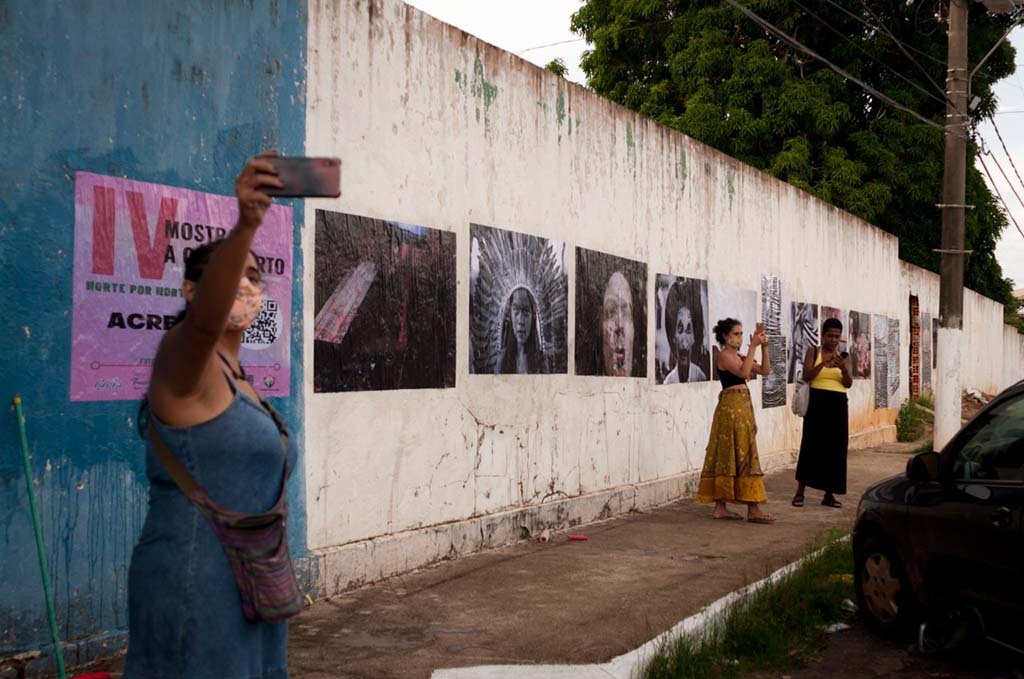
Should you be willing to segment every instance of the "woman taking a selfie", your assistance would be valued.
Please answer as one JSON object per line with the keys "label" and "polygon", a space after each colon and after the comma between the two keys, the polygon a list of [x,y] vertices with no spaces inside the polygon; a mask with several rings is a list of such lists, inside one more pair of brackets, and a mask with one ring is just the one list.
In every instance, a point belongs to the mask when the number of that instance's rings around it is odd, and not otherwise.
{"label": "woman taking a selfie", "polygon": [[[758,505],[767,501],[756,443],[756,426],[750,394],[746,382],[757,374],[765,375],[769,374],[769,354],[763,327],[759,323],[751,338],[748,354],[744,356],[739,353],[743,343],[743,326],[738,320],[728,318],[719,321],[714,329],[716,339],[722,348],[717,357],[717,366],[723,389],[716,407],[697,495],[697,502],[714,503],[713,519],[743,519],[741,515],[728,510],[726,502],[747,504],[747,521],[754,523],[773,523],[776,517],[760,510]],[[754,349],[761,346],[761,364],[754,361]]]}
{"label": "woman taking a selfie", "polygon": [[187,306],[180,320],[166,334],[157,350],[144,411],[148,409],[146,470],[150,485],[148,514],[129,569],[129,642],[124,679],[155,678],[281,679],[287,676],[286,649],[287,623],[248,619],[233,569],[238,563],[226,555],[227,544],[200,512],[191,491],[187,497],[179,477],[188,476],[219,508],[256,515],[282,505],[285,479],[297,453],[279,419],[249,384],[239,363],[242,335],[261,310],[260,272],[250,247],[272,199],[263,190],[282,186],[266,155],[251,160],[236,180],[239,220],[225,240],[200,247],[188,258],[182,287]]}
{"label": "woman taking a selfie", "polygon": [[804,358],[803,379],[810,384],[808,408],[804,418],[802,437],[796,473],[798,487],[791,504],[796,507],[804,506],[806,486],[825,492],[821,505],[840,508],[842,504],[833,496],[846,493],[848,430],[848,402],[846,392],[853,382],[851,361],[848,355],[839,351],[843,324],[837,319],[829,318],[823,323],[822,346],[818,349],[809,346]]}

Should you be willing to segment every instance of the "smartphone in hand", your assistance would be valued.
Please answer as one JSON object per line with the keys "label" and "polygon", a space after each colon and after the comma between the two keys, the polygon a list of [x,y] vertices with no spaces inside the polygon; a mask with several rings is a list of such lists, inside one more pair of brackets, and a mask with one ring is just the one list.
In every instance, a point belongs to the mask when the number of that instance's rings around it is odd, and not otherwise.
{"label": "smartphone in hand", "polygon": [[278,156],[265,158],[275,167],[283,188],[263,187],[264,191],[267,195],[277,197],[338,197],[340,193],[340,159],[323,157],[293,157]]}

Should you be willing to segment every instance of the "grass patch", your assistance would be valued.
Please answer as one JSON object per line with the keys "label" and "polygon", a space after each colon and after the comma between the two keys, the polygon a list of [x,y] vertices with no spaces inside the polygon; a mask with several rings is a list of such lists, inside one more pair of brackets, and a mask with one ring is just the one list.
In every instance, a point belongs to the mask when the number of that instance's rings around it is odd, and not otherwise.
{"label": "grass patch", "polygon": [[907,400],[902,404],[898,414],[896,423],[897,431],[897,440],[901,442],[917,441],[925,434],[926,423],[933,423],[933,416],[923,410],[913,401]]}
{"label": "grass patch", "polygon": [[782,670],[803,664],[810,654],[824,647],[826,635],[822,628],[839,619],[841,601],[854,596],[852,580],[853,560],[850,541],[841,541],[836,530],[826,540],[809,551],[818,553],[809,557],[799,568],[734,605],[701,637],[682,637],[669,643],[654,656],[641,676],[645,679],[728,679],[755,671]]}
{"label": "grass patch", "polygon": [[935,405],[933,397],[929,394],[922,394],[916,399],[916,403],[930,410],[934,411]]}

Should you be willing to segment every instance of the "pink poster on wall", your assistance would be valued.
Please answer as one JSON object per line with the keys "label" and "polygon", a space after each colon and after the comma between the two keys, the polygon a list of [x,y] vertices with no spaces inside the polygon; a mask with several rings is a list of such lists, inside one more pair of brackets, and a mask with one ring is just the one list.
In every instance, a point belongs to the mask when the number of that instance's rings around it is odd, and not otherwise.
{"label": "pink poster on wall", "polygon": [[[152,361],[159,342],[185,304],[181,291],[185,257],[203,243],[225,237],[237,220],[237,201],[231,197],[83,172],[77,172],[75,183],[75,223],[70,400],[74,401],[141,400],[148,386]],[[289,396],[290,374],[290,331],[293,229],[291,207],[272,205],[252,244],[265,286],[261,313],[244,335],[241,362],[256,389],[266,397]]]}

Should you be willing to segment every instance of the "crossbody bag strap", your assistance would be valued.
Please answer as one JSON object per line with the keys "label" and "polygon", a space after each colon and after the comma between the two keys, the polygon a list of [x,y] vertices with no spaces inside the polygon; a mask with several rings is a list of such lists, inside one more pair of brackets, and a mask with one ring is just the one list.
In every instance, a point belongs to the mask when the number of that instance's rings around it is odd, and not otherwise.
{"label": "crossbody bag strap", "polygon": [[151,441],[157,456],[171,477],[185,496],[191,499],[199,489],[198,484],[182,463],[168,449],[151,421],[148,426]]}

